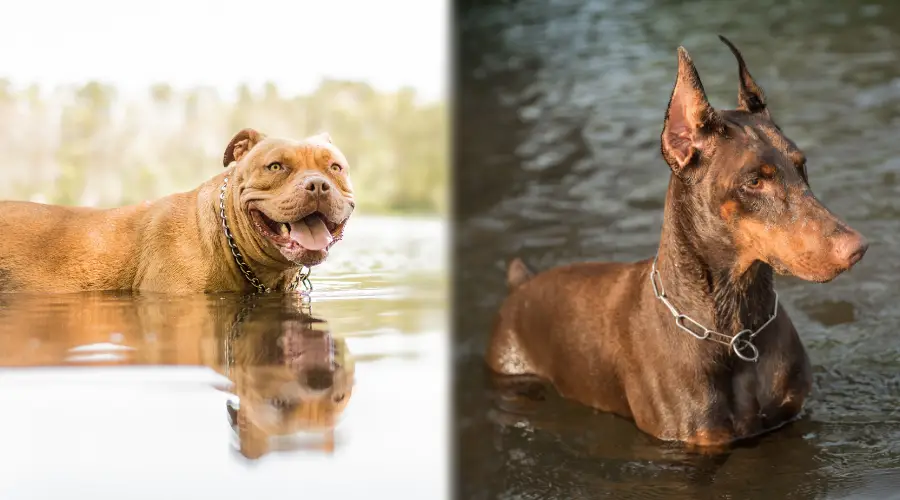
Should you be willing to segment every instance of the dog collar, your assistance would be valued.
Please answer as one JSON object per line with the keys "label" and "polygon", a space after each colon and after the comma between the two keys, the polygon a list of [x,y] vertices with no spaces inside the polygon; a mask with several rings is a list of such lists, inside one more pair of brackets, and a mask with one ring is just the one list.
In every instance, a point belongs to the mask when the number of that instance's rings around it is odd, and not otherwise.
{"label": "dog collar", "polygon": [[[675,319],[676,326],[701,340],[711,340],[730,347],[737,357],[745,361],[752,362],[758,362],[759,352],[752,340],[776,318],[779,304],[777,291],[774,291],[775,297],[773,312],[765,323],[754,331],[747,329],[742,330],[733,336],[709,329],[690,317],[679,312],[669,300],[665,292],[660,274],[657,268],[658,253],[652,263],[650,278],[651,285],[655,296],[664,304]],[[689,327],[692,325],[703,331],[699,333]],[[750,356],[744,353],[749,350]]]}
{"label": "dog collar", "polygon": [[[247,281],[256,289],[258,293],[270,293],[272,290],[261,282],[255,275],[242,256],[235,242],[232,234],[228,226],[225,210],[225,200],[228,177],[226,174],[220,192],[220,217],[222,222],[222,226],[229,246],[236,263]],[[302,265],[287,287],[287,291],[295,291],[301,283],[307,291],[312,291],[312,285],[309,279],[311,273],[311,269]]]}
{"label": "dog collar", "polygon": [[[231,371],[235,363],[233,349],[233,342],[240,336],[241,332],[240,328],[252,311],[257,307],[258,302],[254,301],[241,308],[238,312],[227,333],[223,339],[224,367],[224,375],[231,380]],[[311,301],[309,295],[300,295],[298,301],[295,305],[298,310],[305,316],[307,324],[311,325],[313,319],[311,307]],[[245,296],[239,299],[244,302],[253,296]],[[334,351],[332,339],[332,353]]]}

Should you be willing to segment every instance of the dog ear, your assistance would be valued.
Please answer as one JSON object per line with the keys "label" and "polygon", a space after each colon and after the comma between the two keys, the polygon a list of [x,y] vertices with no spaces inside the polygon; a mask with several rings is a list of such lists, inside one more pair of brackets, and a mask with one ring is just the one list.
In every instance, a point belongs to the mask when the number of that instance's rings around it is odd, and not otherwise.
{"label": "dog ear", "polygon": [[683,47],[678,47],[678,72],[665,117],[661,141],[662,154],[674,173],[679,174],[689,165],[697,160],[710,134],[723,131],[723,120],[709,103],[698,74],[688,53]]}
{"label": "dog ear", "polygon": [[739,106],[738,109],[753,113],[763,113],[768,114],[764,92],[756,83],[753,79],[746,66],[744,59],[739,51],[728,39],[721,35],[718,36],[720,40],[727,45],[737,60],[739,69],[739,75],[740,85],[738,97]]}
{"label": "dog ear", "polygon": [[333,144],[332,138],[328,132],[322,132],[312,136],[308,139],[312,141],[322,142],[330,144]]}
{"label": "dog ear", "polygon": [[532,278],[534,274],[524,263],[520,258],[515,258],[508,264],[507,275],[507,285],[509,290],[513,290]]}
{"label": "dog ear", "polygon": [[223,166],[228,167],[233,161],[238,161],[251,149],[258,143],[267,137],[253,129],[247,128],[240,131],[234,136],[226,147],[223,159]]}

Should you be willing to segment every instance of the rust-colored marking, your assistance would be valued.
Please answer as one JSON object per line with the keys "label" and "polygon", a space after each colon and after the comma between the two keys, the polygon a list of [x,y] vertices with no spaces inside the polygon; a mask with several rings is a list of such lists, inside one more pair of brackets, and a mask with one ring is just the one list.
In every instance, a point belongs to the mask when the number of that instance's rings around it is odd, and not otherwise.
{"label": "rust-colored marking", "polygon": [[703,429],[698,431],[692,436],[685,440],[686,444],[692,447],[713,447],[711,448],[726,446],[735,441],[735,436],[733,432],[723,429]]}
{"label": "rust-colored marking", "polygon": [[739,206],[738,202],[734,200],[729,200],[720,205],[720,214],[723,220],[727,221],[731,221],[737,213]]}

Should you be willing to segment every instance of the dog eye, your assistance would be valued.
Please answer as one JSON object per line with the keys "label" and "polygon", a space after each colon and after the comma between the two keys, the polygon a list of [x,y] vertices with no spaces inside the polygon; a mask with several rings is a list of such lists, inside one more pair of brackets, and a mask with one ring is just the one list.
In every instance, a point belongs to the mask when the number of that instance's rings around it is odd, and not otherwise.
{"label": "dog eye", "polygon": [[330,168],[336,172],[340,172],[342,169],[342,168],[339,164],[335,163],[333,163]]}
{"label": "dog eye", "polygon": [[762,182],[761,178],[757,177],[755,177],[748,180],[749,181],[745,184],[745,188],[752,190],[754,190],[758,189],[762,186]]}
{"label": "dog eye", "polygon": [[276,162],[274,162],[265,167],[270,171],[278,171],[282,169],[283,167],[280,163]]}

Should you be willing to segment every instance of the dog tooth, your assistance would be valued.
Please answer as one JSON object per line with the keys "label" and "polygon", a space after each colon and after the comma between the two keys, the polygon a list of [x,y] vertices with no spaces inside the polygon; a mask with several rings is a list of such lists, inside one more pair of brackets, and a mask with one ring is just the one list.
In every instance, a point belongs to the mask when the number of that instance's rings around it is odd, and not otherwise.
{"label": "dog tooth", "polygon": [[282,236],[289,236],[290,232],[288,225],[284,223],[280,223],[280,232]]}

